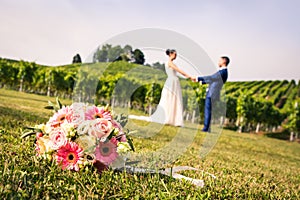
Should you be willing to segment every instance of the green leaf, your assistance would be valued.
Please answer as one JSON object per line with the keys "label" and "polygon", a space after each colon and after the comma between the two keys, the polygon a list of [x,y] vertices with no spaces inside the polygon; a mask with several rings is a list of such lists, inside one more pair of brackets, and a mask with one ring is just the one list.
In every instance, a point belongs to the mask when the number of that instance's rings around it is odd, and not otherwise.
{"label": "green leaf", "polygon": [[135,150],[133,143],[133,141],[129,136],[125,137],[127,138],[127,141],[130,146],[130,147],[132,151],[136,151]]}
{"label": "green leaf", "polygon": [[112,130],[110,134],[107,138],[108,140],[112,139],[113,136],[115,136],[114,131],[115,133],[115,129],[113,130]]}
{"label": "green leaf", "polygon": [[48,103],[49,105],[44,108],[48,107],[46,108],[48,109],[53,109],[56,113],[58,111],[58,107],[55,105],[50,101],[48,101]]}
{"label": "green leaf", "polygon": [[54,107],[49,105],[50,106],[46,106],[43,108],[48,109],[54,109]]}
{"label": "green leaf", "polygon": [[60,110],[62,107],[62,105],[58,97],[56,97],[57,108],[58,107]]}

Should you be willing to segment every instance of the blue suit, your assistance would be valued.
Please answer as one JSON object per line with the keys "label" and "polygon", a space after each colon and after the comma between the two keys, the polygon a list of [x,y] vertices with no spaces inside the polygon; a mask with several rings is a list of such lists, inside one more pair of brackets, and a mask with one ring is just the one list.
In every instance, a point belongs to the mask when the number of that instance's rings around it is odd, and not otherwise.
{"label": "blue suit", "polygon": [[214,74],[209,76],[198,77],[198,82],[200,82],[200,81],[204,84],[209,84],[209,86],[208,90],[206,94],[205,104],[204,119],[204,126],[203,131],[210,131],[210,126],[212,111],[212,103],[219,100],[220,98],[220,92],[224,83],[226,82],[228,77],[228,73],[227,68],[225,68],[220,70]]}

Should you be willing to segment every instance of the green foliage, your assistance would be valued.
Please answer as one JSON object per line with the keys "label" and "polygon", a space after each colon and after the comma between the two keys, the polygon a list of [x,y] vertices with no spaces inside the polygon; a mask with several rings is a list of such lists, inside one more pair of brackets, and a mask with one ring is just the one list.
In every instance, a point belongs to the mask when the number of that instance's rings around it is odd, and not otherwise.
{"label": "green foliage", "polygon": [[226,96],[226,117],[230,119],[235,121],[237,118],[237,98],[229,96]]}
{"label": "green foliage", "polygon": [[154,69],[158,69],[165,72],[165,64],[164,63],[156,62],[152,64],[152,66]]}
{"label": "green foliage", "polygon": [[72,64],[78,63],[82,63],[82,62],[81,58],[79,54],[77,54],[73,57]]}
{"label": "green foliage", "polygon": [[136,49],[133,51],[134,63],[143,65],[145,61],[144,55],[142,51],[138,49]]}
{"label": "green foliage", "polygon": [[284,118],[284,115],[274,106],[273,106],[272,102],[255,98],[252,96],[246,93],[241,93],[238,99],[237,100],[237,104],[236,111],[238,119],[237,124],[238,125],[242,127],[249,123],[254,124],[263,123],[267,125],[276,126],[280,125]]}
{"label": "green foliage", "polygon": [[8,88],[16,88],[14,87],[18,85],[17,81],[18,81],[17,73],[18,75],[18,68],[16,68],[16,66],[7,65],[7,66],[2,67],[1,72],[2,70],[2,76],[1,80],[4,86]]}
{"label": "green foliage", "polygon": [[146,102],[149,104],[157,104],[159,103],[162,89],[162,86],[161,85],[156,83],[151,83],[153,84],[149,84],[146,86],[147,90],[145,97]]}
{"label": "green foliage", "polygon": [[[299,87],[294,80],[290,81],[290,82],[286,80],[282,81],[263,81],[241,82],[230,82],[225,84],[226,92],[227,112],[226,116],[232,121],[236,120],[238,125],[244,126],[249,124],[251,128],[256,124],[263,124],[266,129],[269,126],[277,126],[283,123],[286,117],[290,114],[293,109],[293,102],[297,96],[298,89]],[[233,108],[231,107],[236,107],[236,113]],[[236,106],[234,102],[236,98]]]}
{"label": "green foliage", "polygon": [[143,65],[145,61],[144,55],[142,51],[138,49],[133,50],[131,46],[129,45],[125,45],[123,49],[120,45],[113,46],[110,44],[106,44],[104,45],[103,45],[97,49],[93,56],[93,62],[106,62],[125,61],[131,61],[134,63]]}
{"label": "green foliage", "polygon": [[[112,47],[112,45],[106,44],[107,45],[103,45],[100,50],[100,46],[98,49],[94,54],[93,57],[93,62],[107,62],[109,61],[108,54],[110,50]],[[114,61],[114,59],[115,59],[120,55],[116,55],[112,61]],[[112,53],[109,54],[112,55]]]}
{"label": "green foliage", "polygon": [[298,84],[297,91],[298,89],[297,93],[297,97],[300,97],[300,81],[299,79]]}
{"label": "green foliage", "polygon": [[247,113],[249,110],[251,102],[250,102],[251,100],[248,95],[242,93],[237,100],[237,105],[236,110],[238,118],[238,125],[244,126],[246,124],[247,120]]}
{"label": "green foliage", "polygon": [[300,132],[300,99],[293,101],[293,104],[294,102],[293,109],[291,111],[289,116],[288,117],[288,122],[286,126],[291,132],[298,133]]}

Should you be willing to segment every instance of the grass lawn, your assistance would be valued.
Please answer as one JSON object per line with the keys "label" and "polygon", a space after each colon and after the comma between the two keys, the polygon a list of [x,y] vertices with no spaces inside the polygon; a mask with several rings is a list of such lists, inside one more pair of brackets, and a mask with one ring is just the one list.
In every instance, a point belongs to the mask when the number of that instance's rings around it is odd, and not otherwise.
{"label": "grass lawn", "polygon": [[[207,135],[198,131],[198,125],[186,124],[185,128],[166,126],[162,127],[154,124],[150,125],[146,122],[130,121],[126,127],[132,130],[137,130],[134,139],[137,154],[144,152],[154,152],[164,147],[177,137],[176,145],[180,145],[180,140],[186,150],[181,156],[175,155],[176,159],[172,159],[172,146],[157,156],[165,156],[158,163],[167,167],[185,165],[201,169],[200,171],[185,171],[181,174],[191,177],[204,180],[206,185],[202,188],[198,188],[186,181],[181,181],[157,174],[137,174],[115,173],[111,170],[104,172],[101,176],[92,168],[88,168],[79,172],[63,171],[54,164],[36,158],[34,148],[34,138],[20,139],[22,127],[30,126],[47,121],[51,115],[51,111],[43,109],[49,99],[54,102],[54,98],[0,89],[0,199],[131,199],[260,199],[300,199],[300,144],[271,138],[262,135],[248,134],[244,133],[240,134],[229,130],[223,130],[214,148],[205,156],[201,156],[205,148],[204,139],[215,136]],[[147,156],[145,159],[150,163],[155,164],[155,158],[151,161]],[[72,101],[62,99],[63,104],[70,104]],[[213,174],[218,178],[214,179],[206,173]],[[164,159],[169,159],[173,162],[163,163]],[[156,129],[160,130],[158,134],[152,134]]]}

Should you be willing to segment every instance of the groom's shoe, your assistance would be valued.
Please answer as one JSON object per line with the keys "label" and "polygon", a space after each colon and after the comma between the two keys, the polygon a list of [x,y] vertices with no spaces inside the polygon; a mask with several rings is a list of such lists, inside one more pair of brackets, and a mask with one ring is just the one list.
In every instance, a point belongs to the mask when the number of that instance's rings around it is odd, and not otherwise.
{"label": "groom's shoe", "polygon": [[204,128],[200,131],[210,133],[210,128]]}

